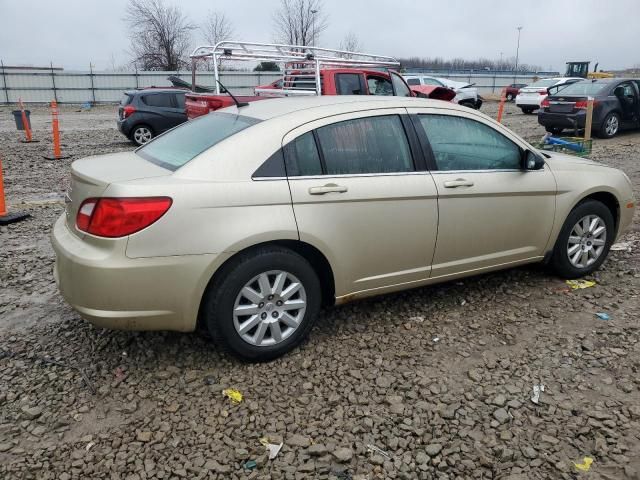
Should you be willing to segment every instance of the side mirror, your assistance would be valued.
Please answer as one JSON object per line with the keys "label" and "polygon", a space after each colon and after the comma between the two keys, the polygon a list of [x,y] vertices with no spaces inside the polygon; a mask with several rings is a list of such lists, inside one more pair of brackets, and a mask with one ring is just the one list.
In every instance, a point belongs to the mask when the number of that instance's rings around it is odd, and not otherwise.
{"label": "side mirror", "polygon": [[526,150],[523,154],[523,170],[538,170],[542,169],[545,163],[543,158],[538,154],[530,150]]}

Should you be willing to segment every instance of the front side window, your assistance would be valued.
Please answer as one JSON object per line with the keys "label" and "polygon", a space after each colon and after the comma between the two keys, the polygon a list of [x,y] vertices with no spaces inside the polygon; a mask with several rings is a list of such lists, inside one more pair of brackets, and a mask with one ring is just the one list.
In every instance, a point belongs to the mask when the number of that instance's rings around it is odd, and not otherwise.
{"label": "front side window", "polygon": [[389,79],[382,77],[368,76],[367,81],[369,93],[370,95],[387,96],[393,96],[393,90],[391,82]]}
{"label": "front side window", "polygon": [[411,97],[412,95],[410,89],[401,76],[394,72],[390,72],[391,76],[391,80],[395,91],[395,96],[406,97]]}
{"label": "front side window", "polygon": [[348,74],[344,73],[342,74],[336,74],[336,81],[337,93],[340,95],[363,95],[360,74]]}
{"label": "front side window", "polygon": [[322,127],[317,129],[317,135],[328,175],[379,173],[404,172],[414,170],[412,158],[404,129],[399,116],[389,115],[390,116],[369,117],[344,121]]}
{"label": "front side window", "polygon": [[261,121],[257,119],[229,113],[214,112],[185,123],[176,128],[169,131],[136,150],[138,155],[153,163],[170,170],[176,170],[181,167],[206,150],[212,147],[221,141]]}
{"label": "front side window", "polygon": [[520,169],[521,163],[521,156],[520,149],[516,144],[494,129],[480,122],[462,117],[446,115],[419,115],[420,122],[425,131],[435,158],[438,170],[445,171],[468,170],[491,170]]}

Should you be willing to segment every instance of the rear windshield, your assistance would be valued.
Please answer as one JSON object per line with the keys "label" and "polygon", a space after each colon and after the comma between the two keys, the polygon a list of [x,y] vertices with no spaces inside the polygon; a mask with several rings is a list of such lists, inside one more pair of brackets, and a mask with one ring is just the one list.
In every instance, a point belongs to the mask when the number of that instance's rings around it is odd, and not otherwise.
{"label": "rear windshield", "polygon": [[258,119],[224,112],[214,112],[183,124],[179,127],[175,128],[160,136],[146,145],[136,150],[137,154],[149,161],[167,169],[174,171],[186,164],[198,155],[223,140],[247,128],[260,122]]}
{"label": "rear windshield", "polygon": [[123,94],[120,103],[121,106],[125,106],[130,103],[132,97],[127,94]]}
{"label": "rear windshield", "polygon": [[610,84],[603,82],[598,82],[582,81],[571,84],[566,87],[562,89],[560,95],[592,96],[599,94],[603,90]]}
{"label": "rear windshield", "polygon": [[411,78],[406,80],[408,85],[420,85],[420,80],[417,78]]}
{"label": "rear windshield", "polygon": [[549,87],[554,85],[559,82],[557,81],[559,80],[551,79],[542,79],[528,85],[527,84],[528,89],[529,87],[534,88],[543,87]]}

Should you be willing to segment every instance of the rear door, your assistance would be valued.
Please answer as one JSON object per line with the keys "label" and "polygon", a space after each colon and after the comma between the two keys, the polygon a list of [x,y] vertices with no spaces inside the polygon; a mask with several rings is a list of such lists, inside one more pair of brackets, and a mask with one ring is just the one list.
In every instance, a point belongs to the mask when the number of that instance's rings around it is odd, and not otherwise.
{"label": "rear door", "polygon": [[146,110],[149,117],[151,125],[156,135],[173,127],[182,123],[186,120],[184,112],[184,108],[179,108],[173,92],[156,92],[152,93],[147,93],[142,96],[142,101],[148,108]]}
{"label": "rear door", "polygon": [[435,184],[425,165],[415,134],[404,109],[386,109],[333,116],[304,125],[286,135],[283,141],[294,211],[301,240],[317,246],[336,267],[336,296],[424,280],[429,278],[437,231],[437,201]]}
{"label": "rear door", "polygon": [[438,237],[432,269],[432,277],[442,277],[544,257],[554,220],[556,187],[555,179],[548,168],[534,171],[521,170],[521,148],[509,132],[472,113],[447,111],[438,109],[409,109],[430,157],[433,177],[438,191],[439,205]]}

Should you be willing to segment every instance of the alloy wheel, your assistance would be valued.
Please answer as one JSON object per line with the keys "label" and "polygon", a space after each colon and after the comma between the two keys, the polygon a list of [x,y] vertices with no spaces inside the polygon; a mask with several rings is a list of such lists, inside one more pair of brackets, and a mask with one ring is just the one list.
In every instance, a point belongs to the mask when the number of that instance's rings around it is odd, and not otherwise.
{"label": "alloy wheel", "polygon": [[573,228],[570,233],[567,245],[567,253],[570,263],[577,268],[587,268],[599,259],[604,250],[607,238],[607,230],[604,220],[597,215],[587,215],[579,220]]}
{"label": "alloy wheel", "polygon": [[257,275],[245,284],[236,298],[233,310],[233,322],[236,331],[245,342],[257,346],[271,346],[281,343],[291,336],[301,324],[304,317],[307,305],[307,295],[303,285],[298,278],[288,272],[280,270],[271,270]]}
{"label": "alloy wheel", "polygon": [[619,128],[619,121],[617,116],[615,115],[611,115],[607,120],[605,126],[605,130],[607,135],[610,136],[614,136],[617,132]]}
{"label": "alloy wheel", "polygon": [[137,127],[134,132],[134,139],[137,144],[141,145],[146,143],[151,140],[152,136],[151,130],[146,127]]}

